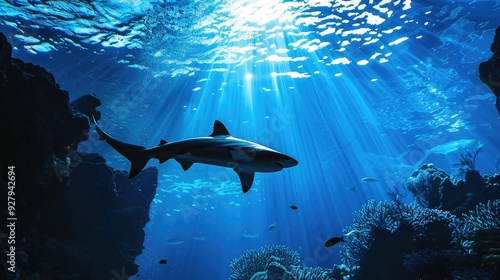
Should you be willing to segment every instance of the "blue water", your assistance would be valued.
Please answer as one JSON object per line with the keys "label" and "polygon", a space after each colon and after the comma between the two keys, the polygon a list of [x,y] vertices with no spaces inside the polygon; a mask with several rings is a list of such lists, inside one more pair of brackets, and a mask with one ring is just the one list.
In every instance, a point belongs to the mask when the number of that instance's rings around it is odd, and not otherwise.
{"label": "blue water", "polygon": [[[149,147],[157,145],[162,138],[168,141],[210,135],[214,120],[221,120],[234,136],[259,143],[290,155],[299,161],[299,165],[276,173],[257,173],[253,188],[242,195],[237,175],[230,169],[196,164],[186,172],[174,161],[148,163],[160,169],[160,180],[146,232],[143,254],[138,258],[140,279],[227,279],[230,274],[229,263],[245,251],[269,244],[281,244],[299,252],[303,265],[329,267],[341,263],[338,246],[326,249],[322,246],[328,238],[342,234],[343,228],[352,224],[352,214],[370,199],[386,200],[388,188],[402,186],[413,170],[425,162],[431,162],[451,174],[461,152],[481,142],[485,145],[478,157],[477,167],[483,175],[500,172],[500,147],[496,136],[500,127],[493,94],[478,80],[478,64],[490,58],[494,31],[500,24],[500,1],[282,1],[276,0],[254,1],[115,1],[10,1],[0,4],[0,29],[14,46],[13,56],[42,66],[51,71],[62,88],[69,91],[71,100],[92,92],[102,100],[100,125],[112,136],[126,142]],[[80,146],[81,151],[102,153],[113,168],[129,170],[129,163],[103,142],[99,142],[94,132],[89,141]],[[378,182],[362,183],[364,177],[375,177]],[[160,259],[168,260],[167,265],[158,265]],[[292,212],[289,205],[297,205],[299,209]]]}

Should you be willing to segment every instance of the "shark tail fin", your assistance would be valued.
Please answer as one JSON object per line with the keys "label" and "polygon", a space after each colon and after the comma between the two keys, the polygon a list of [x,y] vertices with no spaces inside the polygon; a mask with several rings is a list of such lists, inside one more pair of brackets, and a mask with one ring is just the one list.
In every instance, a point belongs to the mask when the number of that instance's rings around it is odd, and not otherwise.
{"label": "shark tail fin", "polygon": [[150,159],[144,152],[147,148],[140,146],[138,146],[122,142],[113,138],[109,135],[104,132],[97,124],[95,119],[93,117],[93,121],[100,140],[104,140],[114,149],[119,153],[128,159],[131,163],[131,168],[129,174],[129,178],[133,178],[140,173]]}

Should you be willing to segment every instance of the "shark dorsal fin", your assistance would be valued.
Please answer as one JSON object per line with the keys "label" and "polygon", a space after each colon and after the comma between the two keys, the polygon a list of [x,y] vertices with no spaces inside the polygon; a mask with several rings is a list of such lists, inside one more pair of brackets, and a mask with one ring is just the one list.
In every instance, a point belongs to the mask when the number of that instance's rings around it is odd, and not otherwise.
{"label": "shark dorsal fin", "polygon": [[230,134],[226,128],[223,123],[217,120],[214,123],[214,129],[212,134],[208,136],[214,137],[213,136],[227,135],[231,135]]}
{"label": "shark dorsal fin", "polygon": [[167,141],[166,141],[162,139],[161,141],[160,139],[160,144],[158,145],[162,145],[167,144]]}

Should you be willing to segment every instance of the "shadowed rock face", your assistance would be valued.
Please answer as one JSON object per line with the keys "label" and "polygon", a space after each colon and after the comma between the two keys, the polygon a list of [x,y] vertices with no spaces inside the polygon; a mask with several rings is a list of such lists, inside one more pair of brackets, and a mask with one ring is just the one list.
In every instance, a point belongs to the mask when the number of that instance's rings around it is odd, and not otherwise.
{"label": "shadowed rock face", "polygon": [[[100,113],[96,109],[101,103],[94,95],[87,95],[75,100],[70,106],[68,92],[60,89],[53,76],[42,67],[11,58],[12,48],[4,35],[0,33],[0,127],[2,133],[0,149],[1,187],[3,193],[7,192],[8,166],[15,166],[16,234],[16,273],[7,272],[7,279],[125,279],[137,273],[138,267],[133,261],[143,251],[144,227],[149,219],[149,206],[156,192],[158,172],[155,168],[147,169],[133,180],[129,180],[126,173],[114,170],[106,165],[104,158],[96,154],[85,154],[77,152],[78,145],[89,138],[89,116],[94,115],[98,120]],[[1,219],[6,220],[7,200],[1,200],[0,206]],[[3,271],[7,271],[7,254],[0,254]],[[7,240],[1,237],[0,242],[2,248],[8,248]],[[8,234],[6,227],[0,227],[0,237]]]}
{"label": "shadowed rock face", "polygon": [[496,96],[496,107],[500,114],[500,27],[498,27],[495,32],[495,37],[490,49],[493,53],[493,56],[487,61],[480,64],[479,68],[479,72],[481,81],[487,85]]}
{"label": "shadowed rock face", "polygon": [[465,180],[460,180],[455,183],[452,182],[448,174],[433,164],[423,164],[408,178],[406,186],[415,199],[419,206],[427,208],[448,211],[456,215],[461,215],[475,209],[476,205],[480,203],[485,203],[490,200],[500,199],[500,190],[499,186],[500,180],[500,174],[482,176],[477,170],[468,170],[465,174]]}

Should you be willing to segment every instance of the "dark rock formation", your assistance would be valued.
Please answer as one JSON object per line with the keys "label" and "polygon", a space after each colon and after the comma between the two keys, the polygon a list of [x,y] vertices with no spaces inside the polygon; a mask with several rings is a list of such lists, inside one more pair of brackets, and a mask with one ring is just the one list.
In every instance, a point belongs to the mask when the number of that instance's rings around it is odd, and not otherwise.
{"label": "dark rock formation", "polygon": [[407,180],[407,188],[413,195],[416,201],[420,206],[425,207],[439,209],[442,207],[442,202],[443,190],[452,188],[453,185],[448,174],[442,170],[436,167],[432,164],[424,164],[413,172]]}
{"label": "dark rock formation", "polygon": [[455,183],[451,181],[450,177],[447,173],[431,164],[423,164],[408,178],[406,186],[415,198],[416,202],[423,207],[448,211],[456,215],[462,214],[474,209],[477,204],[500,198],[500,188],[499,184],[500,178],[500,173],[493,176],[486,175],[482,177],[477,170],[468,170],[465,174],[465,180],[460,180]]}
{"label": "dark rock formation", "polygon": [[[77,167],[70,173],[70,182],[64,198],[48,205],[40,211],[39,242],[42,249],[40,253],[45,257],[39,261],[37,269],[44,266],[44,273],[51,275],[65,275],[64,279],[68,279],[70,275],[78,276],[78,279],[109,279],[113,277],[113,269],[119,273],[123,270],[125,274],[130,276],[138,273],[138,267],[134,262],[135,258],[142,252],[144,237],[143,228],[149,220],[149,206],[155,194],[158,171],[154,168],[147,168],[132,180],[128,180],[128,173],[115,171],[106,165],[103,158],[94,154],[81,154],[81,160]],[[59,255],[66,255],[65,259],[61,261]],[[45,268],[47,263],[53,263],[50,267]],[[68,246],[71,246],[68,254]]]}
{"label": "dark rock formation", "polygon": [[499,267],[500,265],[500,229],[490,229],[488,230],[478,230],[475,237],[476,237],[473,249],[481,258],[481,262],[482,266]]}
{"label": "dark rock formation", "polygon": [[496,97],[496,107],[500,114],[500,27],[498,27],[495,32],[494,40],[490,48],[494,55],[487,61],[480,64],[479,68],[479,72],[481,81],[487,85],[492,91]]}
{"label": "dark rock formation", "polygon": [[[6,275],[5,279],[115,279],[125,279],[138,272],[135,257],[141,253],[144,236],[143,228],[148,220],[149,206],[155,193],[157,181],[157,170],[153,168],[145,169],[135,180],[129,180],[124,172],[119,172],[108,167],[101,156],[94,154],[84,154],[77,152],[78,144],[88,139],[89,121],[88,116],[99,118],[100,113],[95,109],[101,102],[92,95],[85,96],[69,104],[68,92],[60,89],[53,76],[42,67],[11,58],[12,48],[4,35],[0,33],[0,110],[2,135],[0,148],[1,190],[5,195],[12,190],[11,196],[15,198],[15,208],[8,212],[6,195],[0,202],[0,218],[5,222],[7,216],[15,217],[15,244],[8,243],[9,228],[0,227],[0,244],[2,249],[15,245],[13,257],[1,254],[1,273]],[[15,272],[8,271],[10,265],[6,262],[15,256]],[[12,165],[15,177],[7,172]],[[15,179],[15,187],[11,182]]]}
{"label": "dark rock formation", "polygon": [[75,100],[70,104],[73,110],[77,111],[85,115],[91,120],[92,116],[97,120],[99,120],[101,116],[101,113],[95,108],[101,105],[100,101],[96,96],[92,94],[88,94],[81,97]]}

